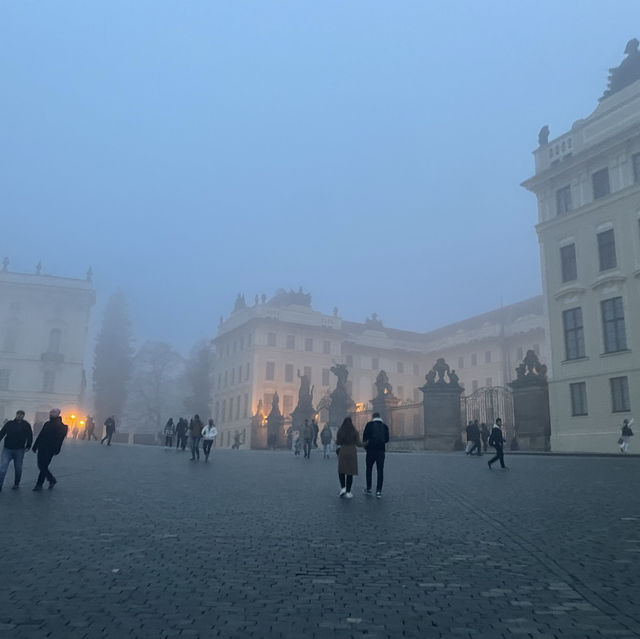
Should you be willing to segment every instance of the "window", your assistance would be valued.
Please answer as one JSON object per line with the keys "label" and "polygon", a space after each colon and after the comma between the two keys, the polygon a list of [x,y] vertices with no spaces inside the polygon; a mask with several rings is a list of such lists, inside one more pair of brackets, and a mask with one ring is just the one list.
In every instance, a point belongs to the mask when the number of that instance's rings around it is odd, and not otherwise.
{"label": "window", "polygon": [[226,420],[226,399],[223,399],[222,404],[222,411],[221,422],[225,422]]}
{"label": "window", "polygon": [[49,340],[47,352],[52,353],[59,353],[60,351],[61,333],[60,329],[52,329],[49,334]]}
{"label": "window", "polygon": [[463,369],[464,367],[464,357],[459,357],[458,360],[458,369]]}
{"label": "window", "polygon": [[471,365],[473,366],[477,365],[477,354],[475,353],[474,352],[471,356]]}
{"label": "window", "polygon": [[640,183],[640,153],[636,153],[632,159],[633,165],[634,183]]}
{"label": "window", "polygon": [[567,213],[572,210],[571,187],[568,185],[556,191],[556,201],[557,215],[561,215]]}
{"label": "window", "polygon": [[231,370],[231,384],[229,385],[233,386],[235,383],[235,368]]}
{"label": "window", "polygon": [[286,342],[286,348],[289,349],[295,349],[295,336],[293,335],[287,335]]}
{"label": "window", "polygon": [[577,280],[577,269],[575,244],[570,244],[560,248],[562,283],[572,281]]}
{"label": "window", "polygon": [[294,369],[293,364],[285,364],[285,382],[291,383],[294,379]]}
{"label": "window", "polygon": [[397,372],[400,373],[404,373],[404,366],[403,362],[398,362],[397,365]]}
{"label": "window", "polygon": [[240,409],[241,401],[241,397],[239,394],[236,399],[236,420],[239,420],[240,416]]}
{"label": "window", "polygon": [[323,367],[322,372],[322,385],[325,386],[329,386],[330,380],[330,370]]}
{"label": "window", "polygon": [[243,417],[246,418],[248,417],[249,395],[245,393],[244,397],[243,410]]}
{"label": "window", "polygon": [[492,387],[493,385],[492,377],[487,377],[485,381],[485,386],[488,387]]}
{"label": "window", "polygon": [[216,401],[215,408],[215,421],[217,422],[219,421],[220,413],[220,402],[218,401]]}
{"label": "window", "polygon": [[614,268],[617,266],[616,252],[615,247],[615,239],[613,229],[612,229],[599,233],[597,237],[599,260],[599,270],[602,271]]}
{"label": "window", "polygon": [[305,351],[308,352],[312,352],[313,350],[313,339],[309,338],[306,338],[305,341]]}
{"label": "window", "polygon": [[622,297],[618,297],[607,300],[601,301],[604,339],[604,347],[605,353],[609,353],[621,351],[627,349],[626,335]]}
{"label": "window", "polygon": [[585,357],[584,333],[583,329],[582,310],[578,307],[563,312],[563,322],[565,341],[565,354],[566,360],[571,360]]}
{"label": "window", "polygon": [[610,381],[612,404],[612,412],[626,412],[630,411],[630,407],[628,383],[628,378],[626,377],[621,377],[611,378]]}
{"label": "window", "polygon": [[286,419],[293,411],[293,395],[283,395],[283,403],[282,412]]}
{"label": "window", "polygon": [[583,416],[588,415],[586,388],[586,383],[584,382],[570,384],[571,406],[572,416]]}
{"label": "window", "polygon": [[248,363],[246,363],[245,370],[245,381],[248,381],[250,376],[250,364]]}
{"label": "window", "polygon": [[404,399],[404,386],[400,385],[397,388],[397,395],[399,399]]}
{"label": "window", "polygon": [[413,364],[413,374],[414,376],[418,376],[419,374],[419,367],[417,364]]}
{"label": "window", "polygon": [[610,193],[610,185],[608,168],[604,168],[592,174],[593,198],[596,199],[602,198]]}
{"label": "window", "polygon": [[217,384],[217,388],[220,389],[222,385],[222,377],[221,373],[218,373]]}
{"label": "window", "polygon": [[303,374],[309,379],[310,383],[312,379],[312,368],[308,366],[305,366],[303,370]]}
{"label": "window", "polygon": [[375,357],[373,357],[372,360],[372,370],[378,370],[379,368],[379,358]]}
{"label": "window", "polygon": [[17,341],[18,331],[16,327],[8,327],[5,333],[3,343],[3,351],[11,353],[11,352],[15,352],[16,346]]}
{"label": "window", "polygon": [[234,341],[233,344],[233,352],[234,354],[237,350],[237,341]]}
{"label": "window", "polygon": [[485,363],[491,363],[492,358],[492,354],[491,351],[485,351]]}
{"label": "window", "polygon": [[10,370],[6,369],[0,369],[0,390],[9,390]]}
{"label": "window", "polygon": [[270,413],[273,402],[274,397],[274,393],[265,393],[263,396],[263,410],[266,416]]}
{"label": "window", "polygon": [[353,356],[351,355],[347,355],[346,358],[346,365],[350,367],[353,367]]}
{"label": "window", "polygon": [[224,376],[224,387],[227,387],[228,383],[228,371],[225,371]]}
{"label": "window", "polygon": [[276,345],[276,333],[274,332],[269,332],[267,335],[267,345],[271,347],[275,347]]}
{"label": "window", "polygon": [[326,354],[330,354],[331,352],[331,342],[328,340],[324,340],[323,343],[323,353]]}
{"label": "window", "polygon": [[473,380],[472,383],[472,390],[474,393],[477,389],[478,391],[478,382],[477,380]]}
{"label": "window", "polygon": [[266,363],[266,380],[274,380],[275,378],[275,362],[271,361],[270,361]]}

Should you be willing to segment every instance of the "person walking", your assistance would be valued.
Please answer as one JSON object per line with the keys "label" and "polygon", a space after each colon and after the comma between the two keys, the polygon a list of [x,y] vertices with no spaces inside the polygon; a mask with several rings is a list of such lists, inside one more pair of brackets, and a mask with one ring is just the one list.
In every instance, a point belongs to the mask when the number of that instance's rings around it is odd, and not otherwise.
{"label": "person walking", "polygon": [[471,437],[472,446],[471,447],[468,454],[473,455],[474,451],[477,450],[477,456],[482,456],[481,439],[481,435],[480,428],[478,424],[478,420],[474,420],[470,425],[470,433],[467,435]]}
{"label": "person walking", "polygon": [[215,438],[217,434],[217,429],[215,426],[213,419],[209,419],[208,424],[204,427],[202,431],[203,445],[203,450],[205,457],[205,462],[208,461],[209,456]]}
{"label": "person walking", "polygon": [[21,481],[24,453],[30,449],[33,441],[33,435],[31,425],[24,419],[25,413],[23,410],[18,410],[14,419],[6,422],[0,431],[0,442],[4,437],[4,445],[0,459],[0,491],[2,490],[2,486],[9,466],[12,460],[14,467],[14,480],[13,489],[18,489]]}
{"label": "person walking", "polygon": [[366,452],[366,486],[363,492],[369,496],[372,492],[372,471],[375,463],[377,476],[376,487],[376,497],[381,499],[384,476],[384,468],[386,444],[389,440],[389,428],[382,420],[379,413],[375,412],[372,417],[372,420],[367,423],[364,430],[362,439]]}
{"label": "person walking", "polygon": [[358,475],[357,447],[361,447],[362,445],[359,434],[355,428],[350,417],[345,418],[336,435],[336,441],[338,457],[338,472],[341,489],[338,496],[350,499],[354,496],[351,491],[354,476]]}
{"label": "person walking", "polygon": [[114,416],[110,416],[104,421],[105,431],[105,435],[100,443],[103,444],[106,440],[109,447],[111,444],[111,440],[116,429],[116,425]]}
{"label": "person walking", "polygon": [[33,452],[37,454],[37,460],[39,471],[37,482],[33,490],[38,491],[42,490],[45,479],[49,481],[49,489],[53,488],[57,481],[49,469],[52,458],[60,452],[61,447],[68,432],[68,426],[63,423],[61,418],[59,409],[52,409],[49,414],[49,420],[44,424],[42,429],[35,441],[32,448]]}
{"label": "person walking", "polygon": [[323,446],[323,459],[329,459],[329,453],[331,442],[333,437],[332,432],[327,423],[325,425],[320,434],[321,442]]}
{"label": "person walking", "polygon": [[495,456],[488,461],[488,466],[490,470],[495,461],[500,461],[501,468],[506,469],[503,452],[504,444],[504,438],[501,426],[502,426],[502,419],[497,418],[492,428],[488,443],[491,446],[495,448],[496,452]]}
{"label": "person walking", "polygon": [[624,454],[628,452],[629,445],[630,443],[630,439],[634,434],[630,426],[634,420],[629,421],[628,419],[624,419],[623,424],[621,430],[621,435],[618,441],[620,449],[620,453]]}
{"label": "person walking", "polygon": [[181,448],[182,451],[184,451],[186,447],[187,439],[187,429],[188,425],[185,419],[181,417],[178,421],[176,428],[176,437],[177,441],[176,448]]}
{"label": "person walking", "polygon": [[85,437],[89,442],[93,436],[94,440],[98,441],[97,435],[96,437],[95,432],[95,423],[93,418],[91,415],[87,415],[85,425]]}
{"label": "person walking", "polygon": [[172,448],[173,440],[175,433],[175,426],[173,420],[173,418],[169,418],[164,428],[165,444],[165,448]]}
{"label": "person walking", "polygon": [[310,424],[308,419],[305,419],[304,424],[302,431],[303,442],[304,458],[310,459],[310,454],[312,447],[315,434],[314,429],[312,424]]}
{"label": "person walking", "polygon": [[483,446],[483,453],[487,453],[488,441],[490,433],[487,424],[483,422],[480,426],[481,438]]}
{"label": "person walking", "polygon": [[190,460],[200,460],[200,453],[199,446],[202,435],[203,425],[198,414],[196,414],[191,420],[190,425],[191,447],[192,456]]}

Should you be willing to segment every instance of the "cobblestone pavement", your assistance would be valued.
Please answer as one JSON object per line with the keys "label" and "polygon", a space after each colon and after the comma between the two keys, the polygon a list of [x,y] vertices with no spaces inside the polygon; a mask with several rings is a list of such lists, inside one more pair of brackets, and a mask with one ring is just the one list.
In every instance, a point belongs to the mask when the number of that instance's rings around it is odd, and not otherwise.
{"label": "cobblestone pavement", "polygon": [[22,639],[218,637],[434,637],[572,639],[640,637],[640,502],[637,485],[639,458],[507,457],[512,470],[487,469],[486,459],[450,454],[387,454],[385,496],[380,500],[362,495],[363,473],[355,480],[353,500],[339,500],[335,456],[324,462],[315,450],[310,462],[283,452],[215,451],[211,462],[189,462],[187,453],[154,448],[69,441],[51,466],[60,481],[54,490],[32,493],[36,456],[28,454],[21,490],[11,491],[12,468],[0,497],[0,522],[3,542],[0,605],[0,638]]}

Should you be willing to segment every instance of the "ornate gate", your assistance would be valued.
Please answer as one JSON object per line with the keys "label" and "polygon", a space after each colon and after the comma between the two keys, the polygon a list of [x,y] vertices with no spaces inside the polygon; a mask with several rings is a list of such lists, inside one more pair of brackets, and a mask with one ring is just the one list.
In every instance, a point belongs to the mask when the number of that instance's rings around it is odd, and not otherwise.
{"label": "ornate gate", "polygon": [[470,395],[461,397],[461,414],[463,421],[463,428],[471,421],[477,419],[479,423],[485,423],[490,427],[499,416],[502,420],[503,429],[506,433],[509,441],[514,433],[514,414],[512,393],[510,389],[503,387],[484,387],[478,389]]}

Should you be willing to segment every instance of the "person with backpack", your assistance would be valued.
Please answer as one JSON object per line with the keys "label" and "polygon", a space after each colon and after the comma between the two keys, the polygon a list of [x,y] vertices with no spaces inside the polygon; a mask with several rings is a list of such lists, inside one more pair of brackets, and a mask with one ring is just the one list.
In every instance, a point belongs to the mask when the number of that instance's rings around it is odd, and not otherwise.
{"label": "person with backpack", "polygon": [[492,428],[488,444],[496,449],[496,454],[488,462],[488,466],[490,470],[494,461],[499,461],[502,469],[506,469],[503,452],[504,444],[504,438],[501,426],[503,421],[499,418],[497,418]]}
{"label": "person with backpack", "polygon": [[376,487],[376,497],[381,499],[384,475],[384,467],[386,444],[389,440],[389,428],[382,420],[379,413],[374,412],[371,420],[366,425],[363,434],[363,444],[366,449],[366,487],[363,492],[369,496],[372,492],[372,472],[374,464],[376,465],[377,478]]}
{"label": "person with backpack", "polygon": [[323,459],[328,459],[329,455],[330,445],[333,437],[331,429],[327,423],[320,433],[320,437],[323,448]]}
{"label": "person with backpack", "polygon": [[621,435],[618,442],[620,448],[620,452],[623,454],[627,453],[629,447],[630,439],[634,434],[630,426],[634,420],[629,421],[628,419],[624,419],[622,428],[621,429]]}

